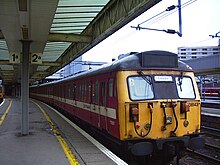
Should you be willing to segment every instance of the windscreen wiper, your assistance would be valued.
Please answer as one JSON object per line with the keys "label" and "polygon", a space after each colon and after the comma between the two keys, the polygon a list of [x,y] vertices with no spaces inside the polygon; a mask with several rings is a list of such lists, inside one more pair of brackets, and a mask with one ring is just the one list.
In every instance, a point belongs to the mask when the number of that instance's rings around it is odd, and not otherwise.
{"label": "windscreen wiper", "polygon": [[178,77],[178,81],[177,85],[179,85],[181,93],[182,91],[182,83],[183,77],[183,73],[181,71],[181,75],[182,76]]}
{"label": "windscreen wiper", "polygon": [[152,85],[151,79],[150,78],[145,76],[145,75],[141,70],[136,72],[150,85]]}

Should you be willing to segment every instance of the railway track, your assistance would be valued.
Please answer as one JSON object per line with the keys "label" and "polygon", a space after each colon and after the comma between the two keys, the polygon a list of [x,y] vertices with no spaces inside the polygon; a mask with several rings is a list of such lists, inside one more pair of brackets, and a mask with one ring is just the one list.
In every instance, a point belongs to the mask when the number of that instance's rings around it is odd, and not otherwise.
{"label": "railway track", "polygon": [[204,130],[205,128],[205,127],[209,128],[218,129],[219,131],[220,127],[220,117],[215,116],[207,115],[202,114],[201,117],[201,124]]}
{"label": "railway track", "polygon": [[218,146],[216,146],[212,144],[206,143],[205,146],[207,148],[215,150],[215,151],[220,153],[220,147]]}
{"label": "railway track", "polygon": [[219,131],[218,129],[217,133],[204,132],[202,135],[205,139],[206,140],[205,147],[204,149],[201,149],[197,151],[192,151],[194,150],[187,149],[188,155],[193,157],[197,159],[202,159],[204,162],[204,164],[214,164],[219,165],[220,163],[220,145],[219,143],[220,139],[220,135],[216,134],[220,132]]}
{"label": "railway track", "polygon": [[180,162],[180,165],[197,165],[201,164],[206,165],[219,165],[220,163],[220,127],[219,129],[220,122],[220,118],[218,118],[214,116],[210,116],[206,117],[207,116],[202,116],[201,136],[205,139],[206,143],[205,142],[205,147],[202,149],[195,151],[188,149],[187,148],[186,156],[183,157]]}
{"label": "railway track", "polygon": [[202,130],[201,134],[204,135],[214,137],[218,139],[220,139],[220,129],[213,128],[204,126],[201,126],[201,132]]}
{"label": "railway track", "polygon": [[212,149],[208,150],[209,149],[204,149],[197,151],[193,151],[189,149],[187,149],[187,151],[190,156],[190,157],[194,157],[194,159],[202,159],[203,162],[204,160],[204,164],[217,165],[219,165],[220,163],[220,157],[216,156],[219,155],[219,152],[218,154],[214,153],[213,155]]}

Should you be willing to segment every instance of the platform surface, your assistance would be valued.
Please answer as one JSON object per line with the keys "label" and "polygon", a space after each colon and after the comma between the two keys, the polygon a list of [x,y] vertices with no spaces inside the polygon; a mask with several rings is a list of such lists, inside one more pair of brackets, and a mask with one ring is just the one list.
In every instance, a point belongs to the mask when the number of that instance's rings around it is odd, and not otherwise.
{"label": "platform surface", "polygon": [[212,116],[220,117],[220,109],[214,108],[201,107],[201,114],[205,115]]}
{"label": "platform surface", "polygon": [[205,98],[201,99],[202,103],[209,103],[216,104],[220,104],[220,99],[212,99]]}
{"label": "platform surface", "polygon": [[[11,102],[11,106],[4,120],[0,126],[0,165],[63,165],[67,165],[71,164],[64,152],[64,151],[45,117],[38,107],[34,102],[30,101],[29,106],[29,135],[25,136],[21,136],[21,104],[20,99],[5,99],[4,103],[0,107],[0,118],[4,115]],[[41,103],[37,102],[45,111],[50,117],[54,125],[61,135],[66,142],[73,155],[76,159],[75,164],[90,165],[103,165],[126,164],[121,159],[114,161],[96,146],[81,133],[77,130],[69,123],[52,110],[47,106]]]}

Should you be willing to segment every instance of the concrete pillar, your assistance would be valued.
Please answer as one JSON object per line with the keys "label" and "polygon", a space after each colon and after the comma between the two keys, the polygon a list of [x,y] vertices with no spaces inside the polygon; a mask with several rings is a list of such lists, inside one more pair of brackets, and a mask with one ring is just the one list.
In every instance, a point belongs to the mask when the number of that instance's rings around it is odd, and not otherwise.
{"label": "concrete pillar", "polygon": [[22,73],[21,80],[21,102],[22,102],[21,106],[22,111],[21,122],[21,134],[24,136],[29,134],[29,59],[30,45],[31,41],[22,40],[22,68],[21,75]]}

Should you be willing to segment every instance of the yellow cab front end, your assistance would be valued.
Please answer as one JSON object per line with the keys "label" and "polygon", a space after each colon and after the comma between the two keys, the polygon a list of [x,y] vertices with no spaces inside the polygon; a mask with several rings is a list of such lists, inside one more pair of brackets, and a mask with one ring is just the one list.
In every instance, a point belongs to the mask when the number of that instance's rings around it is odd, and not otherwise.
{"label": "yellow cab front end", "polygon": [[124,141],[134,139],[134,140],[141,139],[161,139],[184,136],[194,134],[198,134],[200,130],[200,116],[201,102],[196,82],[192,71],[164,70],[144,70],[138,71],[132,70],[134,71],[119,71],[117,74],[118,95],[119,111],[118,111],[120,127],[120,140]]}

